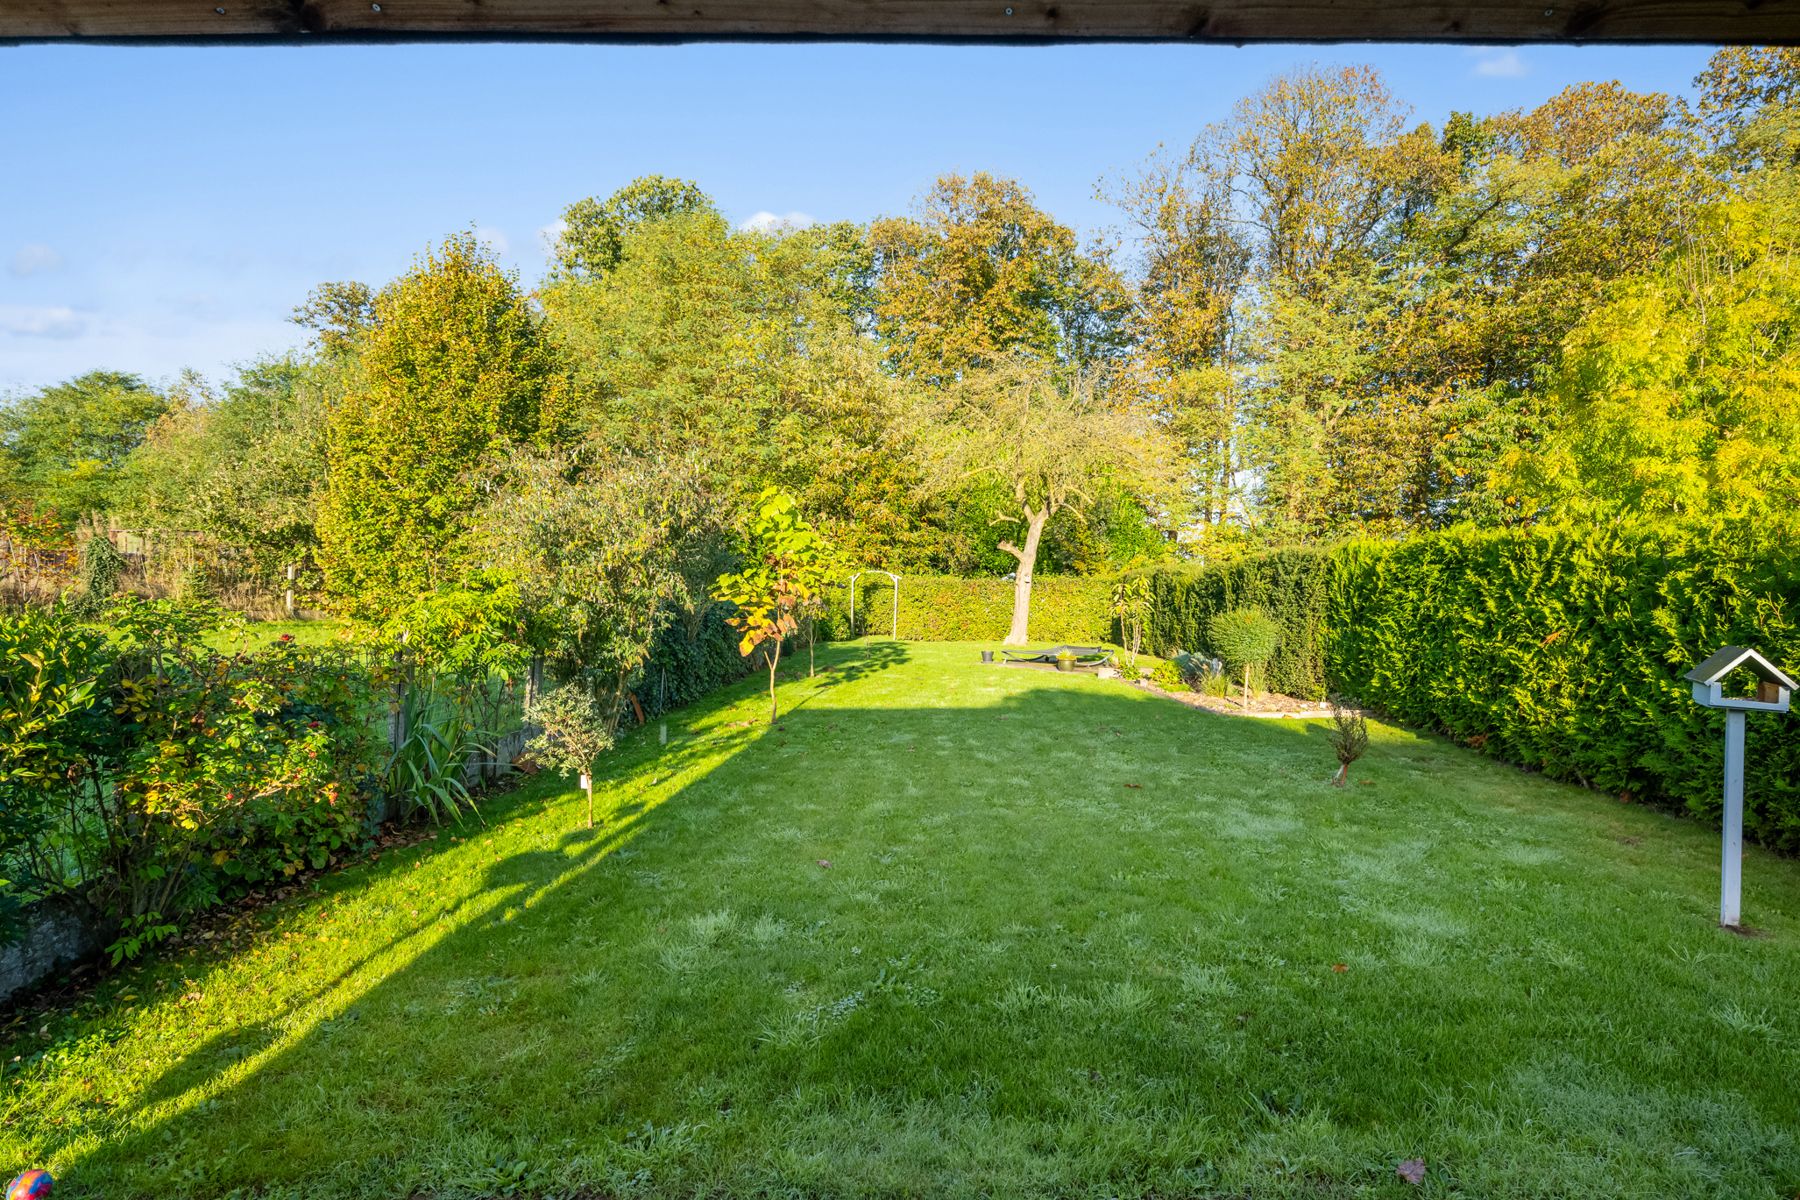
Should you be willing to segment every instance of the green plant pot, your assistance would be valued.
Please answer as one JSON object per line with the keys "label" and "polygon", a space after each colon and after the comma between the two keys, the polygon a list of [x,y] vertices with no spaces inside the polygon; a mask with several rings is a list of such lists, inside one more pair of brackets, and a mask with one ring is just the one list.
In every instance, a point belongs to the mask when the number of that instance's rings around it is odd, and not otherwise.
{"label": "green plant pot", "polygon": [[1076,662],[1075,658],[1058,658],[1055,662],[1057,670],[1063,672],[1071,672],[1075,670]]}

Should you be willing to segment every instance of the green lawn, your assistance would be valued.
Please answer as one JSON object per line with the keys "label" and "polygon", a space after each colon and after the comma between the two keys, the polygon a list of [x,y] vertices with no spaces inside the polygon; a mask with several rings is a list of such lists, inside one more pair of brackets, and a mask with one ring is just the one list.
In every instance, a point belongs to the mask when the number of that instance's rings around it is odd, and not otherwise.
{"label": "green lawn", "polygon": [[[754,679],[631,739],[602,783],[608,820],[589,836],[573,789],[544,779],[487,808],[488,822],[334,875],[222,936],[111,981],[74,1011],[14,1028],[0,1163],[51,1167],[60,1197],[1140,1196],[1793,1197],[1800,1171],[1800,864],[1753,852],[1746,863],[1747,938],[1716,928],[1717,836],[1703,828],[1518,772],[1442,742],[1382,728],[1351,789],[1325,786],[1334,764],[1319,726],[1212,716],[1098,679],[980,666],[970,646],[864,643],[822,651],[830,673],[783,684],[784,720],[772,730]],[[1397,1161],[1426,1159],[1422,1189],[1396,1178]]]}

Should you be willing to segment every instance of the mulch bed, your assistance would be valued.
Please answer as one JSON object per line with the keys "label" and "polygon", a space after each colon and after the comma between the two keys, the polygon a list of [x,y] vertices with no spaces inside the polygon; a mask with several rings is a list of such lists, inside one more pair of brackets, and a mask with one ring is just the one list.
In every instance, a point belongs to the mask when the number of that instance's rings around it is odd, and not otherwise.
{"label": "mulch bed", "polygon": [[1236,695],[1228,699],[1185,690],[1176,692],[1169,691],[1148,681],[1134,681],[1129,685],[1189,706],[1224,715],[1271,719],[1313,718],[1330,715],[1332,710],[1328,702],[1303,700],[1275,693],[1267,693],[1249,698],[1247,707]]}

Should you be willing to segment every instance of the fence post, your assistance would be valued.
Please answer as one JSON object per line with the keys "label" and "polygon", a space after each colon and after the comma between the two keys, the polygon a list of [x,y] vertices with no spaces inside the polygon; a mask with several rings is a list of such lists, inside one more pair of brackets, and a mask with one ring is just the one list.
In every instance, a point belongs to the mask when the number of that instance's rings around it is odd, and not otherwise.
{"label": "fence post", "polygon": [[[407,705],[410,689],[410,681],[405,662],[404,644],[395,650],[393,655],[394,673],[393,691],[388,733],[391,751],[397,753],[407,740],[410,731],[407,726]],[[398,798],[390,794],[386,799],[384,819],[395,820],[400,816],[400,806]]]}
{"label": "fence post", "polygon": [[291,620],[295,614],[295,584],[297,571],[295,564],[289,564],[286,569],[286,580],[287,584],[284,596],[284,607],[286,615]]}

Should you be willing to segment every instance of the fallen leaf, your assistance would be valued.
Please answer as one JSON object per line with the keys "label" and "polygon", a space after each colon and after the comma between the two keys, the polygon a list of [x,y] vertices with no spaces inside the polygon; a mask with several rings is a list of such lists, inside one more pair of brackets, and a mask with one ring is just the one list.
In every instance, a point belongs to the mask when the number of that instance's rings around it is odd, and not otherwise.
{"label": "fallen leaf", "polygon": [[1123,786],[1130,789],[1141,789],[1142,785],[1137,783],[1125,783]]}
{"label": "fallen leaf", "polygon": [[1424,1181],[1426,1173],[1426,1165],[1424,1159],[1409,1159],[1398,1164],[1396,1170],[1397,1175],[1408,1183],[1415,1185],[1421,1185]]}
{"label": "fallen leaf", "polygon": [[822,859],[817,860],[817,864],[820,868],[829,869],[832,865],[830,860]]}
{"label": "fallen leaf", "polygon": [[1348,971],[1348,966],[1344,963],[1340,962],[1333,964],[1332,969],[1334,973],[1344,973]]}

